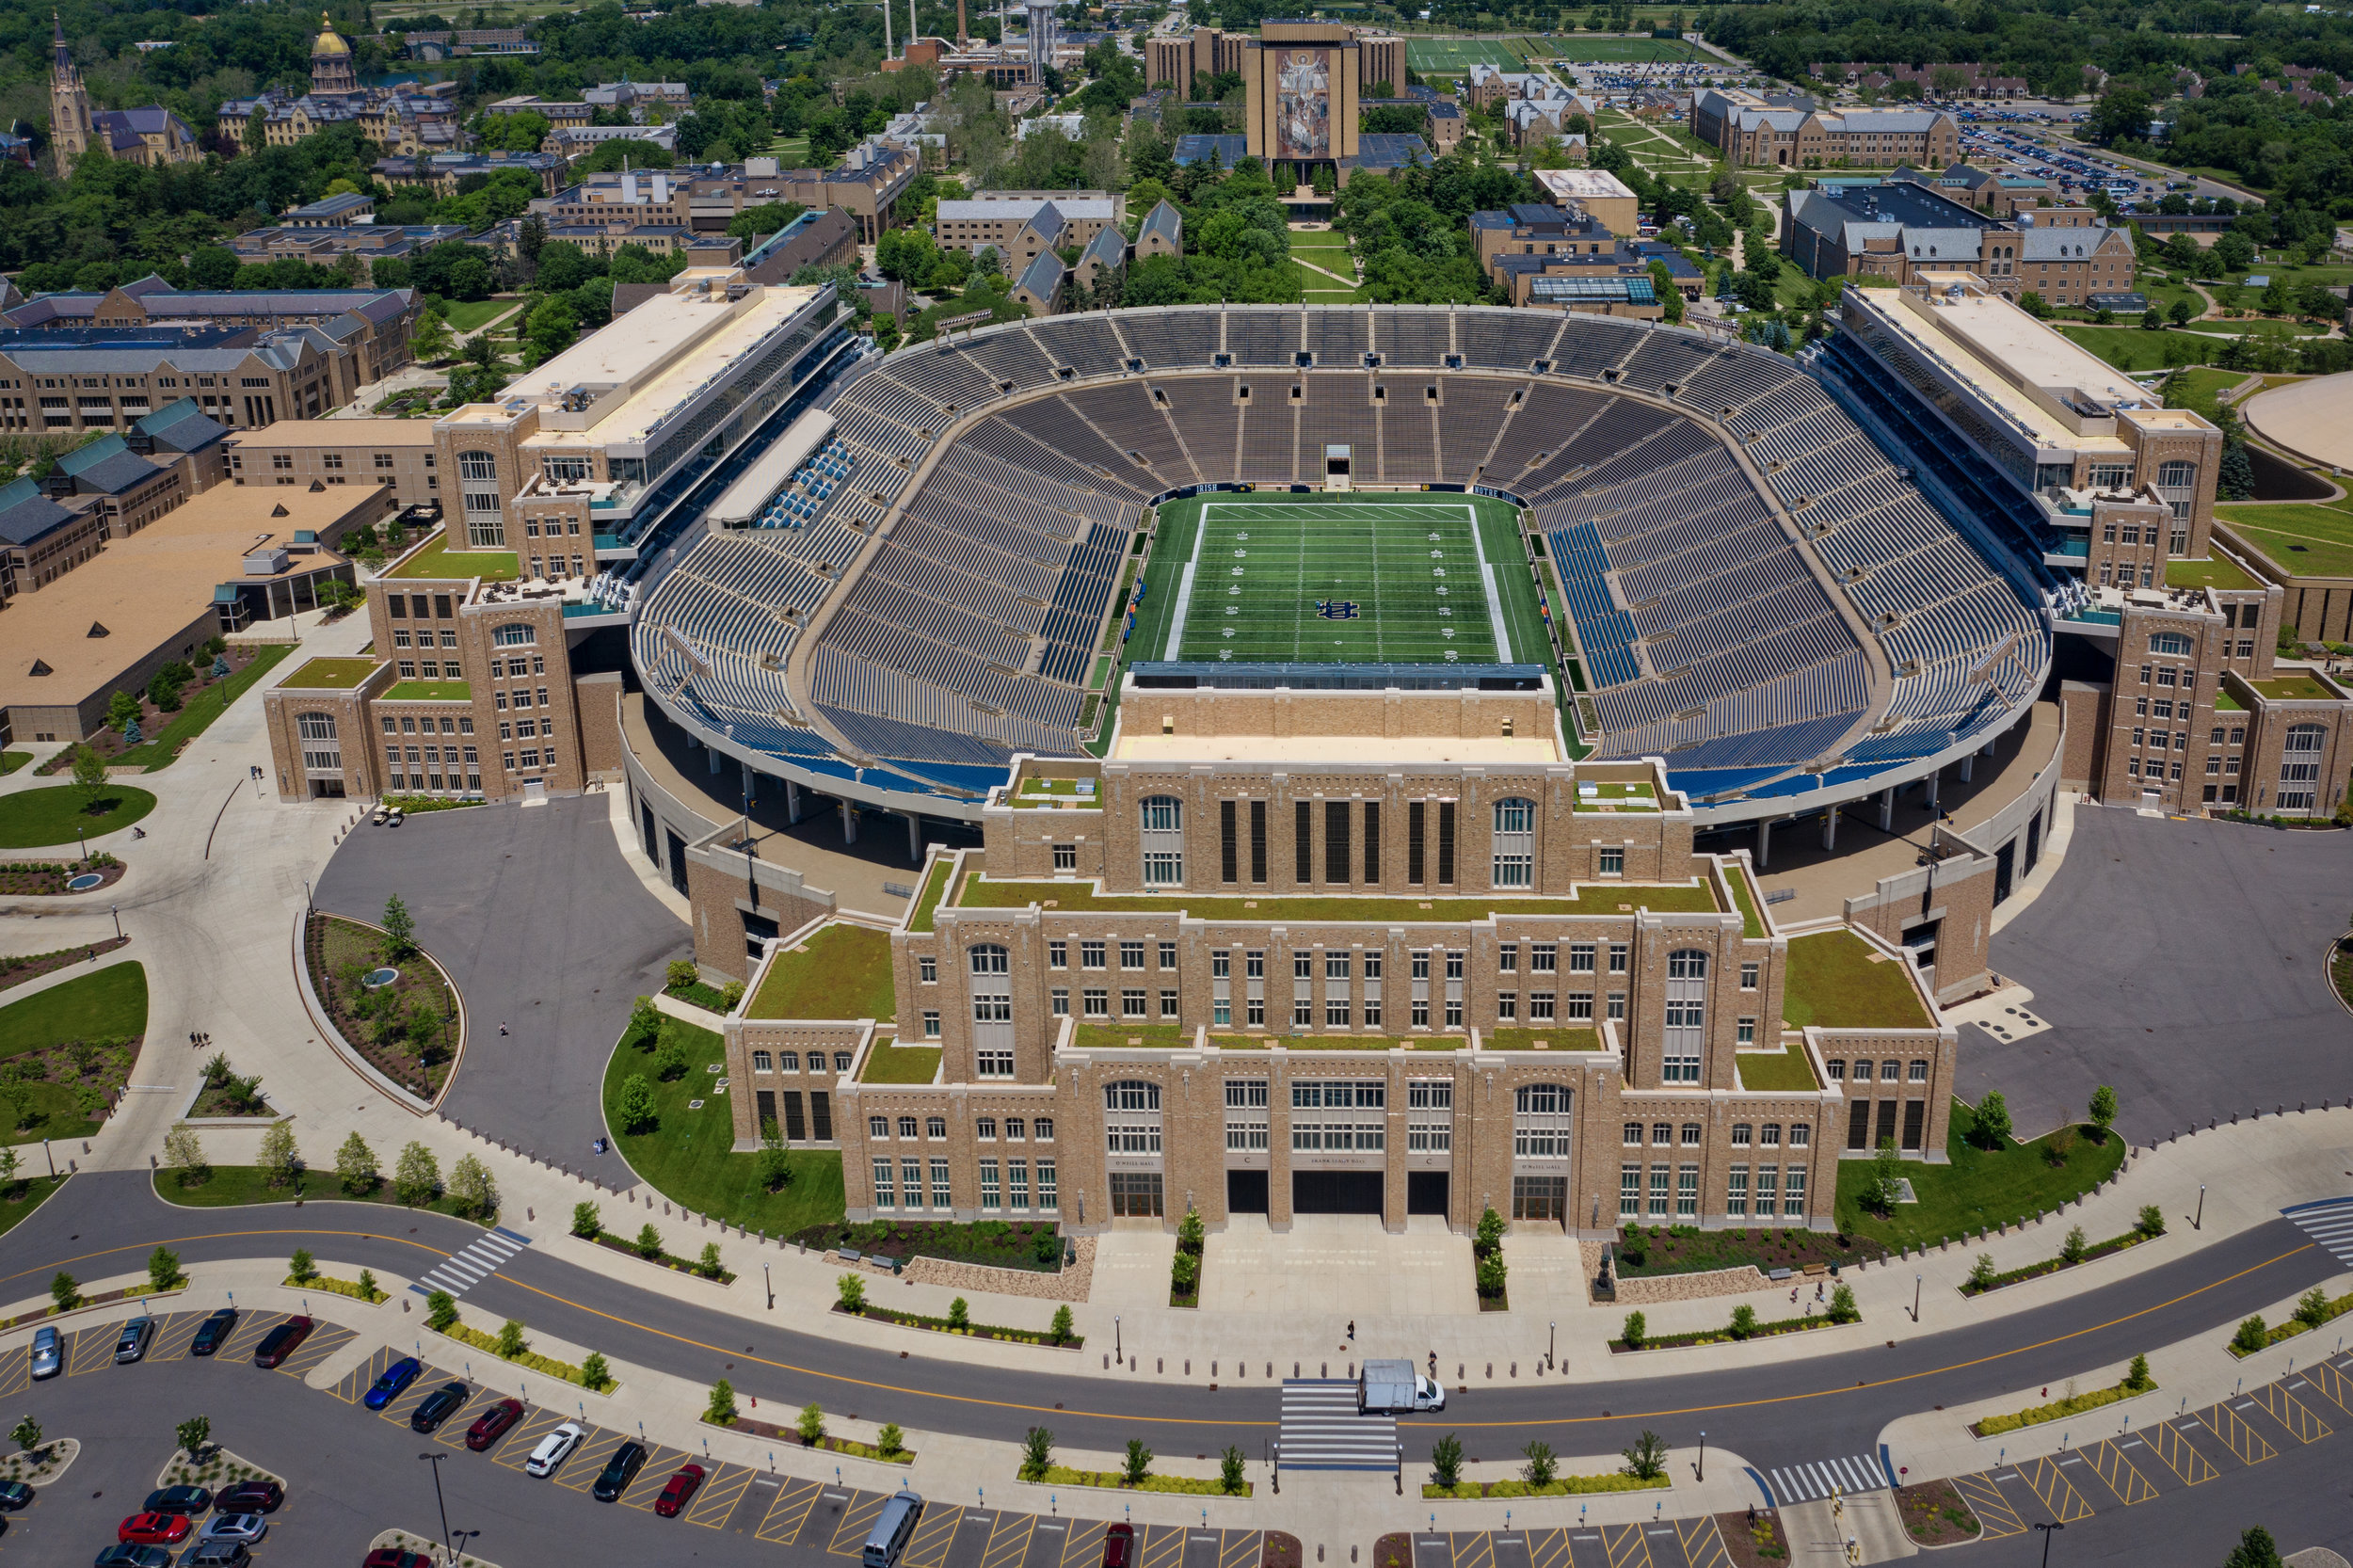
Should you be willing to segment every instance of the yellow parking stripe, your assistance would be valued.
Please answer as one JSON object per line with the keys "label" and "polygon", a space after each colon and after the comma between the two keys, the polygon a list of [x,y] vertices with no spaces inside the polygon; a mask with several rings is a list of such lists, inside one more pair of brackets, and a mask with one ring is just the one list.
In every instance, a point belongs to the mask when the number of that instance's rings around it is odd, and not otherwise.
{"label": "yellow parking stripe", "polygon": [[[724,1465],[706,1479],[682,1514],[688,1523],[711,1528],[722,1528],[758,1473],[747,1467]],[[679,1466],[673,1464],[669,1473],[674,1474]]]}
{"label": "yellow parking stripe", "polygon": [[1952,1484],[1979,1520],[1984,1539],[1995,1539],[2026,1533],[2026,1524],[1991,1479],[1991,1472],[1954,1478]]}
{"label": "yellow parking stripe", "polygon": [[858,1557],[862,1555],[866,1535],[887,1501],[886,1494],[854,1491],[848,1493],[848,1500],[842,1505],[841,1515],[828,1545],[828,1551],[835,1555]]}
{"label": "yellow parking stripe", "polygon": [[2159,1494],[2134,1464],[2116,1440],[2105,1440],[2084,1450],[2085,1456],[2093,1470],[2126,1507],[2153,1499]]}
{"label": "yellow parking stripe", "polygon": [[71,1377],[97,1370],[110,1363],[114,1348],[119,1339],[120,1328],[93,1328],[76,1330],[68,1338],[65,1375]]}
{"label": "yellow parking stripe", "polygon": [[774,1544],[786,1544],[793,1542],[817,1499],[822,1487],[816,1480],[786,1480],[780,1482],[776,1496],[755,1533],[757,1539]]}
{"label": "yellow parking stripe", "polygon": [[2283,1382],[2274,1382],[2251,1391],[2257,1402],[2276,1419],[2301,1444],[2309,1444],[2329,1434],[2332,1430],[2310,1408],[2290,1393]]}
{"label": "yellow parking stripe", "polygon": [[1453,1568],[1492,1568],[1495,1560],[1493,1534],[1486,1531],[1472,1532],[1457,1531],[1450,1534],[1449,1540]]}
{"label": "yellow parking stripe", "polygon": [[2310,1370],[2312,1381],[2323,1395],[2349,1414],[2353,1414],[2353,1381],[2343,1368],[2330,1361],[2315,1364]]}
{"label": "yellow parking stripe", "polygon": [[1676,1530],[1690,1568],[1732,1568],[1732,1559],[1713,1517],[1703,1515],[1694,1519],[1674,1521]]}
{"label": "yellow parking stripe", "polygon": [[467,1432],[474,1421],[484,1415],[504,1397],[487,1389],[473,1388],[458,1410],[443,1421],[433,1435],[436,1441],[449,1447],[461,1448],[465,1447]]}
{"label": "yellow parking stripe", "polygon": [[983,1555],[981,1568],[1018,1568],[1025,1555],[1038,1519],[1034,1514],[1000,1513]]}
{"label": "yellow parking stripe", "polygon": [[1610,1568],[1648,1568],[1651,1562],[1644,1526],[1638,1524],[1602,1527],[1601,1531],[1605,1552]]}
{"label": "yellow parking stripe", "polygon": [[1177,1568],[1181,1562],[1188,1532],[1184,1527],[1146,1526],[1139,1530],[1138,1568]]}
{"label": "yellow parking stripe", "polygon": [[[335,1325],[319,1325],[277,1370],[283,1375],[302,1378],[358,1336],[356,1332]],[[392,1359],[400,1359],[396,1352]]]}
{"label": "yellow parking stripe", "polygon": [[367,1359],[338,1381],[330,1392],[346,1403],[357,1403],[373,1384],[400,1356],[388,1347],[379,1347]]}
{"label": "yellow parking stripe", "polygon": [[495,1453],[495,1463],[511,1469],[520,1469],[544,1434],[562,1422],[562,1413],[547,1410],[527,1410],[523,1418],[511,1428]]}
{"label": "yellow parking stripe", "polygon": [[942,1568],[962,1518],[961,1510],[943,1506],[930,1511],[919,1524],[903,1553],[903,1568]]}
{"label": "yellow parking stripe", "polygon": [[28,1346],[12,1350],[0,1356],[0,1395],[15,1394],[29,1386],[30,1352]]}
{"label": "yellow parking stripe", "polygon": [[[690,1457],[685,1451],[656,1444],[649,1444],[648,1457],[637,1476],[624,1491],[617,1502],[622,1506],[648,1512],[671,1476]],[[724,1475],[724,1468],[714,1461],[705,1464],[712,1473],[706,1480],[706,1485]]]}
{"label": "yellow parking stripe", "polygon": [[1254,1568],[1263,1559],[1263,1532],[1256,1529],[1228,1528],[1222,1532],[1218,1568]]}
{"label": "yellow parking stripe", "polygon": [[1108,1528],[1107,1522],[1072,1520],[1060,1568],[1091,1568],[1101,1561],[1103,1543]]}
{"label": "yellow parking stripe", "polygon": [[2042,1457],[2019,1464],[2017,1469],[2057,1523],[2068,1524],[2091,1515],[2093,1511],[2073,1487],[2055,1457]]}
{"label": "yellow parking stripe", "polygon": [[146,1359],[160,1362],[176,1361],[185,1358],[196,1333],[207,1315],[200,1313],[175,1313],[159,1320],[156,1333]]}
{"label": "yellow parking stripe", "polygon": [[2226,1403],[2219,1402],[2201,1413],[2200,1419],[2209,1431],[2244,1463],[2250,1465],[2262,1463],[2276,1455],[2276,1450]]}
{"label": "yellow parking stripe", "polygon": [[2211,1480],[2218,1473],[2216,1467],[2176,1423],[2169,1421],[2146,1431],[2159,1460],[2187,1485],[2195,1486]]}
{"label": "yellow parking stripe", "polygon": [[1532,1568],[1575,1568],[1574,1555],[1570,1543],[1570,1531],[1565,1528],[1529,1531],[1528,1542]]}
{"label": "yellow parking stripe", "polygon": [[285,1320],[283,1315],[270,1314],[248,1311],[243,1314],[229,1338],[216,1349],[216,1357],[222,1359],[249,1359],[263,1336]]}
{"label": "yellow parking stripe", "polygon": [[624,1439],[621,1432],[590,1427],[552,1479],[571,1491],[586,1493]]}

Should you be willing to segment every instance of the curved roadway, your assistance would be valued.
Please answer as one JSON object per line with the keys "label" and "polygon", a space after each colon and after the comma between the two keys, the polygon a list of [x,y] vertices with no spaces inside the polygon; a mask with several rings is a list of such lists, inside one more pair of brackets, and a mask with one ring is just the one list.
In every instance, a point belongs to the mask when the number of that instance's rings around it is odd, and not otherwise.
{"label": "curved roadway", "polygon": [[[1678,1371],[1672,1353],[1656,1359],[1657,1375],[1582,1385],[1570,1375],[1466,1393],[1454,1399],[1443,1426],[1515,1447],[1541,1433],[1567,1451],[1610,1451],[1648,1427],[1680,1447],[1705,1428],[1711,1442],[1760,1463],[1864,1450],[1897,1416],[2065,1378],[2237,1320],[2342,1272],[2335,1259],[2284,1220],[2274,1221],[2131,1278],[1960,1330],[1913,1336],[1903,1318],[1873,1325],[1874,1342],[1759,1366],[1705,1372]],[[467,1304],[586,1347],[703,1384],[727,1376],[741,1392],[792,1408],[809,1402],[908,1428],[1012,1442],[1044,1419],[1064,1444],[1114,1450],[1135,1436],[1168,1451],[1209,1451],[1241,1427],[1273,1427],[1279,1401],[1261,1358],[1249,1380],[1210,1392],[1205,1368],[1190,1383],[979,1366],[936,1356],[909,1331],[875,1325],[865,1343],[816,1336],[721,1312],[601,1274],[529,1248],[467,1294]],[[181,1209],[154,1196],[146,1173],[87,1173],[8,1236],[0,1300],[36,1294],[61,1267],[86,1279],[136,1271],[154,1245],[170,1245],[186,1263],[289,1254],[294,1248],[412,1278],[481,1234],[475,1226],[435,1214],[335,1201],[222,1209]],[[1128,1347],[1148,1362],[1152,1345]]]}

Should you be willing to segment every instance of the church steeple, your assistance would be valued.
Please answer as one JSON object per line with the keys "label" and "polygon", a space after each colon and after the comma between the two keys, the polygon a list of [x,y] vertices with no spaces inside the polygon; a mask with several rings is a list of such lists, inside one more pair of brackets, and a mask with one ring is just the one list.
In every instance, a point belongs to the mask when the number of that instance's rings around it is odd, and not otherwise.
{"label": "church steeple", "polygon": [[88,94],[63,36],[61,18],[53,10],[52,140],[59,177],[69,175],[89,147],[91,121]]}

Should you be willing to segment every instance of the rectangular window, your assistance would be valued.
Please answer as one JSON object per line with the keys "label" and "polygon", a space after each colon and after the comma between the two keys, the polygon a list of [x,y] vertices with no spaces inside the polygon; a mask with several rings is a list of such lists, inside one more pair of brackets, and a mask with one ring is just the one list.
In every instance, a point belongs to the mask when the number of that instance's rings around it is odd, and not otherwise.
{"label": "rectangular window", "polygon": [[921,1013],[923,1035],[927,1038],[938,1038],[940,1034],[940,1013],[936,1010],[925,1010]]}
{"label": "rectangular window", "polygon": [[1251,883],[1263,886],[1267,880],[1267,840],[1266,801],[1254,799],[1251,803]]}
{"label": "rectangular window", "polygon": [[1623,1022],[1626,1017],[1626,994],[1622,991],[1613,991],[1608,994],[1607,1004],[1609,1019]]}
{"label": "rectangular window", "polygon": [[1498,947],[1498,971],[1503,972],[1515,972],[1518,968],[1519,949],[1517,943],[1504,943]]}
{"label": "rectangular window", "polygon": [[919,979],[923,984],[936,984],[936,956],[926,955],[919,958]]}
{"label": "rectangular window", "polygon": [[1445,887],[1455,883],[1455,844],[1456,801],[1441,800],[1438,804],[1438,825],[1437,882]]}
{"label": "rectangular window", "polygon": [[1785,1168],[1783,1185],[1783,1212],[1785,1217],[1802,1217],[1805,1212],[1806,1172],[1803,1166],[1790,1165]]}
{"label": "rectangular window", "polygon": [[1304,886],[1312,882],[1312,802],[1303,799],[1294,803],[1294,880]]}
{"label": "rectangular window", "polygon": [[1048,943],[1048,956],[1049,968],[1067,968],[1067,941],[1055,940]]}
{"label": "rectangular window", "polygon": [[1626,1163],[1621,1167],[1620,1215],[1626,1218],[1638,1218],[1640,1214],[1641,1172],[1642,1167],[1638,1163]]}
{"label": "rectangular window", "polygon": [[878,1158],[872,1160],[874,1207],[880,1210],[895,1208],[894,1184],[894,1162],[887,1158]]}
{"label": "rectangular window", "polygon": [[1769,1165],[1758,1167],[1755,1174],[1756,1214],[1760,1219],[1771,1216],[1774,1212],[1777,1185],[1777,1168]]}
{"label": "rectangular window", "polygon": [[1554,1021],[1556,1017],[1556,999],[1553,991],[1529,992],[1528,1016],[1530,1024],[1540,1024]]}
{"label": "rectangular window", "polygon": [[1669,1214],[1671,1184],[1673,1174],[1672,1167],[1662,1163],[1651,1167],[1650,1176],[1648,1212],[1651,1217],[1663,1218]]}
{"label": "rectangular window", "polygon": [[1073,872],[1077,869],[1077,854],[1075,843],[1055,843],[1052,849],[1052,866],[1055,872]]}
{"label": "rectangular window", "polygon": [[1380,804],[1376,801],[1367,801],[1363,807],[1363,865],[1364,880],[1368,886],[1377,886],[1381,880],[1380,841]]}
{"label": "rectangular window", "polygon": [[1327,801],[1325,808],[1325,881],[1347,883],[1350,859],[1350,805],[1344,801]]}
{"label": "rectangular window", "polygon": [[1103,969],[1106,966],[1106,944],[1102,939],[1081,941],[1081,968],[1089,969]]}
{"label": "rectangular window", "polygon": [[1159,994],[1160,1006],[1159,1011],[1160,1017],[1165,1020],[1174,1020],[1179,1016],[1178,1000],[1179,994],[1176,989],[1161,989]]}
{"label": "rectangular window", "polygon": [[1125,970],[1139,970],[1144,968],[1145,944],[1140,940],[1121,940],[1121,968]]}
{"label": "rectangular window", "polygon": [[1696,1218],[1698,1203],[1699,1167],[1693,1163],[1678,1166],[1676,1177],[1675,1215],[1681,1219]]}
{"label": "rectangular window", "polygon": [[1595,945],[1592,943],[1573,943],[1570,950],[1570,972],[1590,974],[1594,972],[1596,952]]}
{"label": "rectangular window", "polygon": [[981,1209],[985,1212],[999,1211],[1001,1207],[999,1161],[993,1159],[979,1160],[981,1198]]}
{"label": "rectangular window", "polygon": [[951,1164],[947,1159],[934,1159],[929,1161],[930,1171],[930,1201],[932,1208],[944,1210],[952,1208],[951,1178]]}
{"label": "rectangular window", "polygon": [[976,1075],[983,1079],[1011,1079],[1014,1075],[1014,1056],[1010,1049],[984,1049],[976,1050]]}
{"label": "rectangular window", "polygon": [[1609,948],[1609,973],[1621,974],[1627,972],[1629,960],[1630,944],[1613,941]]}
{"label": "rectangular window", "polygon": [[1008,1162],[1007,1173],[1010,1208],[1016,1211],[1027,1211],[1030,1208],[1029,1165],[1026,1160],[1013,1160]]}
{"label": "rectangular window", "polygon": [[1418,886],[1425,882],[1424,844],[1426,808],[1424,802],[1417,800],[1408,803],[1408,884]]}
{"label": "rectangular window", "polygon": [[1743,1047],[1754,1045],[1756,1034],[1756,1021],[1754,1017],[1739,1017],[1737,1024],[1737,1044]]}
{"label": "rectangular window", "polygon": [[1748,1213],[1749,1172],[1747,1165],[1733,1165],[1728,1169],[1726,1210],[1730,1216],[1744,1216]]}
{"label": "rectangular window", "polygon": [[1499,1022],[1512,1022],[1517,1019],[1517,994],[1513,992],[1498,992],[1497,996],[1497,1016]]}
{"label": "rectangular window", "polygon": [[1147,1016],[1147,992],[1141,988],[1124,988],[1122,992],[1121,1015],[1124,1018],[1142,1019]]}
{"label": "rectangular window", "polygon": [[1607,876],[1624,875],[1625,850],[1621,847],[1606,847],[1599,850],[1598,866],[1599,874]]}
{"label": "rectangular window", "polygon": [[1535,973],[1557,973],[1557,945],[1550,943],[1537,943],[1530,946],[1530,972]]}
{"label": "rectangular window", "polygon": [[1230,884],[1239,880],[1239,841],[1237,802],[1229,799],[1220,802],[1221,860],[1222,881]]}
{"label": "rectangular window", "polygon": [[1740,967],[1740,984],[1742,990],[1756,990],[1759,982],[1760,967],[1757,962],[1743,962]]}
{"label": "rectangular window", "polygon": [[1061,1017],[1069,1016],[1069,990],[1067,986],[1053,987],[1049,993],[1050,1012],[1052,1016]]}

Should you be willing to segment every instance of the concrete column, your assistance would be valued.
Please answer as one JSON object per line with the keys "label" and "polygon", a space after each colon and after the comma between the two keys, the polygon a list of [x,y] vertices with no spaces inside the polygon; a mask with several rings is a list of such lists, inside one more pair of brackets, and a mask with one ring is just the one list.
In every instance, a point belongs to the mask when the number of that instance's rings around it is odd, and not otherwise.
{"label": "concrete column", "polygon": [[721,772],[723,755],[714,748],[710,748],[708,752],[709,769],[711,775],[715,776]]}
{"label": "concrete column", "polygon": [[758,773],[747,760],[741,764],[743,775],[742,787],[742,797],[745,810],[758,803]]}
{"label": "concrete column", "polygon": [[1821,844],[1822,850],[1829,851],[1834,849],[1840,808],[1833,807],[1825,813],[1822,826]]}
{"label": "concrete column", "polygon": [[1927,805],[1931,817],[1937,813],[1939,806],[1939,795],[1942,769],[1940,768],[1927,776]]}
{"label": "concrete column", "polygon": [[1977,754],[1973,752],[1962,759],[1960,764],[1960,777],[1962,782],[1970,782],[1973,778],[1975,761]]}
{"label": "concrete column", "polygon": [[795,825],[800,822],[802,814],[801,790],[796,783],[788,779],[785,783],[785,794],[789,824]]}
{"label": "concrete column", "polygon": [[1881,832],[1892,832],[1895,799],[1895,788],[1891,786],[1881,792],[1880,802],[1879,825]]}
{"label": "concrete column", "polygon": [[920,813],[910,812],[906,814],[908,839],[908,851],[911,862],[920,864],[923,855],[922,820]]}
{"label": "concrete column", "polygon": [[838,803],[845,846],[856,844],[857,840],[857,813],[850,802],[844,800]]}
{"label": "concrete column", "polygon": [[1755,824],[1756,840],[1755,866],[1758,872],[1766,870],[1769,863],[1769,845],[1771,823],[1769,818],[1759,818]]}

